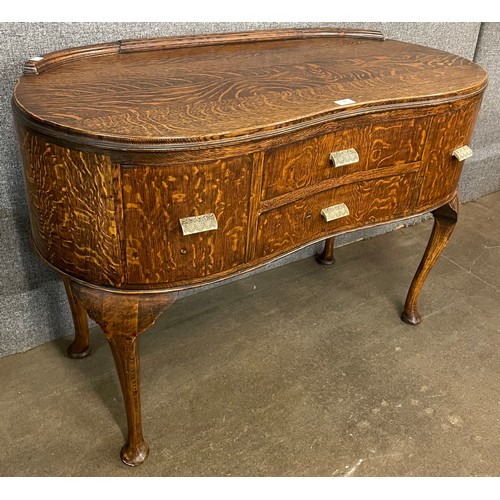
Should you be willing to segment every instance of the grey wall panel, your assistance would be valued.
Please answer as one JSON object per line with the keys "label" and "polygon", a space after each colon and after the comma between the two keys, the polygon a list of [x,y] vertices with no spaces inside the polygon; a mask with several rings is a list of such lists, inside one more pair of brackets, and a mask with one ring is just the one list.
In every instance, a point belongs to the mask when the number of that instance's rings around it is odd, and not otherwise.
{"label": "grey wall panel", "polygon": [[[15,80],[21,72],[23,61],[33,56],[68,47],[127,38],[132,38],[289,27],[337,26],[381,29],[388,37],[431,46],[470,58],[474,56],[480,23],[273,23],[0,23],[0,68],[2,76],[0,94],[0,247],[4,258],[0,264],[0,356],[28,349],[62,335],[71,333],[71,321],[62,286],[57,276],[51,271],[44,269],[34,256],[29,244],[29,224],[18,152],[14,134],[10,106],[10,98]],[[498,185],[498,178],[489,182],[477,181],[474,170],[470,169],[470,174],[462,184],[463,198],[470,199],[480,196],[483,190]],[[496,38],[498,44],[498,32],[489,28],[483,34],[482,57],[494,66],[491,51],[487,46]],[[339,238],[341,244],[392,229],[398,225],[394,225],[368,231],[355,233]],[[312,255],[319,246],[315,245],[278,262],[282,264]],[[488,119],[482,126],[485,130],[493,124]],[[496,86],[489,99],[493,105],[493,96],[499,91]],[[475,147],[481,148],[481,138],[476,138]]]}
{"label": "grey wall panel", "polygon": [[488,193],[500,190],[500,56],[500,23],[484,23],[478,40],[475,61],[488,71],[489,81],[475,130],[472,145],[474,156],[465,163],[461,184],[461,201],[467,201],[474,200]]}

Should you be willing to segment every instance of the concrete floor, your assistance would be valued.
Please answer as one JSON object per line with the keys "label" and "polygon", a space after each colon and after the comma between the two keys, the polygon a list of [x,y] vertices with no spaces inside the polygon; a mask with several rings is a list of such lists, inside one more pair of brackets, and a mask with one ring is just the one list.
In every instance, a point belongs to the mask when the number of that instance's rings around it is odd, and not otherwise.
{"label": "concrete floor", "polygon": [[403,300],[428,238],[432,221],[340,248],[334,268],[323,269],[310,258],[191,296],[177,302],[141,340],[144,431],[152,449],[145,465],[134,469],[122,465],[118,456],[126,426],[119,387],[110,351],[97,328],[92,335],[94,355],[78,362],[64,357],[69,337],[0,360],[0,412],[0,475],[233,476],[451,476],[500,475],[500,364],[500,256],[500,192],[461,207],[460,221],[449,245],[427,281],[421,300],[422,324],[414,328],[399,321]]}

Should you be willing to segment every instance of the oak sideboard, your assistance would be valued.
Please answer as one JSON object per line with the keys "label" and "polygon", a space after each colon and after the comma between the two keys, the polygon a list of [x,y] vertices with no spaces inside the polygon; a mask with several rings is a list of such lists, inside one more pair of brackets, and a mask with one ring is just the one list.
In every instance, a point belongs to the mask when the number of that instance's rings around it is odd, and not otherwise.
{"label": "oak sideboard", "polygon": [[118,41],[60,51],[28,59],[14,90],[13,105],[30,213],[33,246],[40,258],[62,276],[74,319],[75,339],[67,353],[78,359],[90,354],[88,315],[100,325],[111,347],[123,393],[129,434],[120,456],[127,465],[140,465],[150,452],[143,435],[141,420],[138,338],[173,303],[179,291],[222,280],[252,270],[314,242],[325,240],[324,252],[316,258],[322,266],[334,263],[334,235],[432,212],[435,222],[428,246],[411,285],[401,318],[414,326],[422,320],[416,305],[425,279],[447,243],[457,221],[458,205],[457,188],[464,160],[472,154],[469,143],[487,80],[486,71],[471,61],[443,51],[387,39],[378,31],[321,28],[235,33]]}

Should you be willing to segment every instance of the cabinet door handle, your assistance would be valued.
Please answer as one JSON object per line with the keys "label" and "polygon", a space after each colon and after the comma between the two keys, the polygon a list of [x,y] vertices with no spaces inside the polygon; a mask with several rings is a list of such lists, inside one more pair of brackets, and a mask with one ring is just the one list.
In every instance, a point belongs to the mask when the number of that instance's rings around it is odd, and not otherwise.
{"label": "cabinet door handle", "polygon": [[321,216],[325,219],[326,223],[349,215],[350,213],[348,208],[345,203],[342,203],[321,209]]}
{"label": "cabinet door handle", "polygon": [[473,151],[472,150],[469,146],[465,145],[459,148],[458,148],[453,151],[452,156],[459,160],[459,161],[463,161],[473,155]]}
{"label": "cabinet door handle", "polygon": [[183,218],[179,219],[182,231],[184,236],[218,229],[218,225],[216,217],[213,213],[209,213],[201,215]]}
{"label": "cabinet door handle", "polygon": [[357,152],[354,148],[333,152],[330,153],[330,159],[334,167],[338,167],[353,164],[359,162],[359,156]]}

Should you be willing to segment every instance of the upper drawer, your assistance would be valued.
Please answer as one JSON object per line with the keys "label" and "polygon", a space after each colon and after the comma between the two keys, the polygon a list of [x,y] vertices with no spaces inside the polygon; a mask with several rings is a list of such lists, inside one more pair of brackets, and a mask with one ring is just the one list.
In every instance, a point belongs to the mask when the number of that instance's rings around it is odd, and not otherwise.
{"label": "upper drawer", "polygon": [[[266,200],[329,178],[342,176],[357,171],[420,161],[423,151],[427,134],[428,117],[414,119],[393,121],[342,130],[271,150],[265,153],[262,192],[262,199]],[[330,158],[331,153],[355,148],[360,160],[353,164],[335,167]]]}

